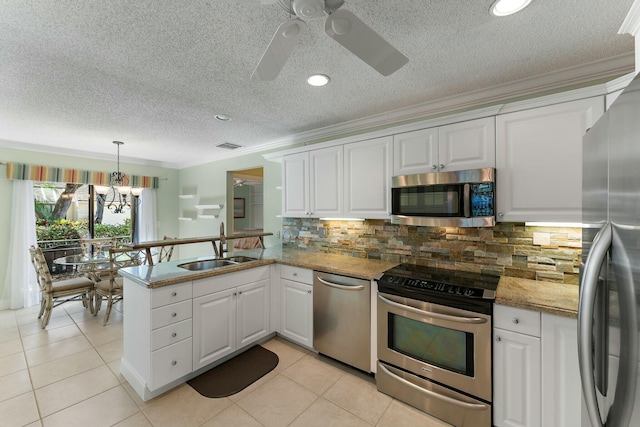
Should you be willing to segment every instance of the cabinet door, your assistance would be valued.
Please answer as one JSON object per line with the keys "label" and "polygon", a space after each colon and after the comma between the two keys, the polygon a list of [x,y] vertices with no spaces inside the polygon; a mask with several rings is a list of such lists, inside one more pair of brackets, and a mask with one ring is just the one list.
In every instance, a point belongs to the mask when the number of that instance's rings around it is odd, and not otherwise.
{"label": "cabinet door", "polygon": [[438,165],[438,128],[432,128],[399,134],[393,136],[393,176],[413,174],[420,174],[432,172],[436,172]]}
{"label": "cabinet door", "polygon": [[269,279],[265,279],[257,282],[237,287],[237,329],[238,333],[237,338],[237,347],[240,348],[270,334],[269,333]]}
{"label": "cabinet door", "polygon": [[287,217],[307,217],[309,213],[309,152],[288,155],[283,157],[283,192],[282,196],[283,206],[283,215]]}
{"label": "cabinet door", "polygon": [[281,279],[281,334],[286,337],[304,346],[311,348],[313,347],[313,296],[312,294],[313,286],[285,279]]}
{"label": "cabinet door", "polygon": [[316,217],[338,217],[343,216],[343,146],[336,146],[309,152],[310,174],[310,187],[309,191],[310,207],[311,216]]}
{"label": "cabinet door", "polygon": [[494,382],[494,420],[493,424],[497,427],[541,427],[541,419],[540,340],[539,338],[494,328],[493,368]]}
{"label": "cabinet door", "polygon": [[198,369],[236,350],[236,289],[234,288],[199,297],[193,300],[193,370]]}
{"label": "cabinet door", "polygon": [[542,313],[542,417],[542,426],[580,427],[581,395],[581,383],[578,365],[577,330],[577,320],[565,317]]}
{"label": "cabinet door", "polygon": [[496,143],[496,176],[498,221],[511,221],[515,222],[538,221],[581,222],[582,174],[582,140],[584,134],[604,112],[604,97],[591,98],[506,114],[497,116]]}
{"label": "cabinet door", "polygon": [[438,129],[439,134],[438,138],[439,154],[438,170],[446,172],[452,171],[495,167],[495,121],[494,117],[489,117],[443,126]]}
{"label": "cabinet door", "polygon": [[384,219],[389,218],[390,208],[389,202],[390,196],[390,187],[392,164],[392,137],[390,136],[344,145],[345,169],[344,173],[345,179],[345,214],[351,217],[377,219]]}

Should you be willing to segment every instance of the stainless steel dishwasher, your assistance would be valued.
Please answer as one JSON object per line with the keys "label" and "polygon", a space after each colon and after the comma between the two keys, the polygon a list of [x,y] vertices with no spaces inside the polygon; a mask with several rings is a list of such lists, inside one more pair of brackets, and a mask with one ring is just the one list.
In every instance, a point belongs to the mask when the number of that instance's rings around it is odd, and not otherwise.
{"label": "stainless steel dishwasher", "polygon": [[313,304],[313,344],[316,351],[367,372],[371,372],[370,350],[371,352],[370,281],[339,275],[314,271]]}

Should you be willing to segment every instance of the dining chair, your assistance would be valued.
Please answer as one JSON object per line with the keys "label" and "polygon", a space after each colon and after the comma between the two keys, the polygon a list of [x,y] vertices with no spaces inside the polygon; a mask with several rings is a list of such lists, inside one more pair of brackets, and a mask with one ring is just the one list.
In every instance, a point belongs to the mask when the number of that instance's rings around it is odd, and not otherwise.
{"label": "dining chair", "polygon": [[104,237],[102,238],[96,238],[80,239],[79,242],[83,255],[88,256],[96,252],[105,251],[111,247],[115,247],[117,243],[117,237]]}
{"label": "dining chair", "polygon": [[[157,261],[158,263],[162,262],[166,262],[170,261],[173,253],[174,247],[176,245],[167,245],[169,246],[164,246],[160,247],[160,251],[159,252]],[[175,238],[164,236],[163,240],[171,240],[175,239]]]}
{"label": "dining chair", "polygon": [[145,261],[145,256],[143,251],[131,251],[131,249],[110,247],[109,250],[109,268],[105,273],[109,276],[95,283],[95,300],[94,315],[97,315],[104,299],[107,303],[103,326],[107,324],[112,310],[113,304],[123,299],[123,278],[117,273],[121,268],[143,264]]}
{"label": "dining chair", "polygon": [[37,279],[41,294],[41,305],[38,319],[42,318],[42,328],[45,329],[49,322],[53,308],[68,301],[82,299],[84,306],[89,308],[92,313],[94,312],[93,302],[94,296],[94,281],[86,277],[78,277],[54,282],[52,277],[44,255],[40,248],[32,245],[29,249],[32,263],[36,272]]}

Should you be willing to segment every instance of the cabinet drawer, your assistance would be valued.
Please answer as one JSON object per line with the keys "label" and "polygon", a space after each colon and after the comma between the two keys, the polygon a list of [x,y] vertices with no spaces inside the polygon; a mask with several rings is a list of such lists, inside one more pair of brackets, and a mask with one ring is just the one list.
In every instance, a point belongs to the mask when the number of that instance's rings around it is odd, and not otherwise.
{"label": "cabinet drawer", "polygon": [[192,300],[188,300],[173,304],[164,306],[151,310],[151,328],[152,330],[188,319],[192,317]]}
{"label": "cabinet drawer", "polygon": [[192,372],[192,339],[188,338],[175,344],[160,349],[151,353],[151,383],[148,388],[151,390],[155,390],[175,380]]}
{"label": "cabinet drawer", "polygon": [[151,350],[154,351],[166,346],[183,340],[192,336],[192,319],[188,319],[183,321],[153,330],[151,334]]}
{"label": "cabinet drawer", "polygon": [[151,308],[155,308],[166,305],[186,300],[192,298],[192,286],[191,282],[153,289],[151,293]]}
{"label": "cabinet drawer", "polygon": [[193,281],[193,299],[203,296],[214,293],[233,288],[241,284],[251,283],[270,278],[270,266],[261,266],[230,273],[223,274]]}
{"label": "cabinet drawer", "polygon": [[281,278],[303,283],[311,285],[313,284],[313,270],[285,265],[281,265],[280,270],[281,274]]}
{"label": "cabinet drawer", "polygon": [[494,305],[494,327],[537,337],[540,337],[540,312],[519,308],[500,305]]}

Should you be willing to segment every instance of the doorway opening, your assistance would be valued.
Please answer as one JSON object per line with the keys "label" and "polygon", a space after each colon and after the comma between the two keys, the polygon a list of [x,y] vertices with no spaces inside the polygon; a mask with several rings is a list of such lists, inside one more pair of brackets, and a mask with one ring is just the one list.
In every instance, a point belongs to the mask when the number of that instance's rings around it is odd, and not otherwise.
{"label": "doorway opening", "polygon": [[[227,172],[227,207],[228,205],[227,213],[228,235],[243,233],[254,233],[263,231],[263,190],[264,176],[262,167]],[[245,239],[236,239],[239,241],[234,241],[234,248],[236,245],[248,245],[252,242],[240,242]]]}

